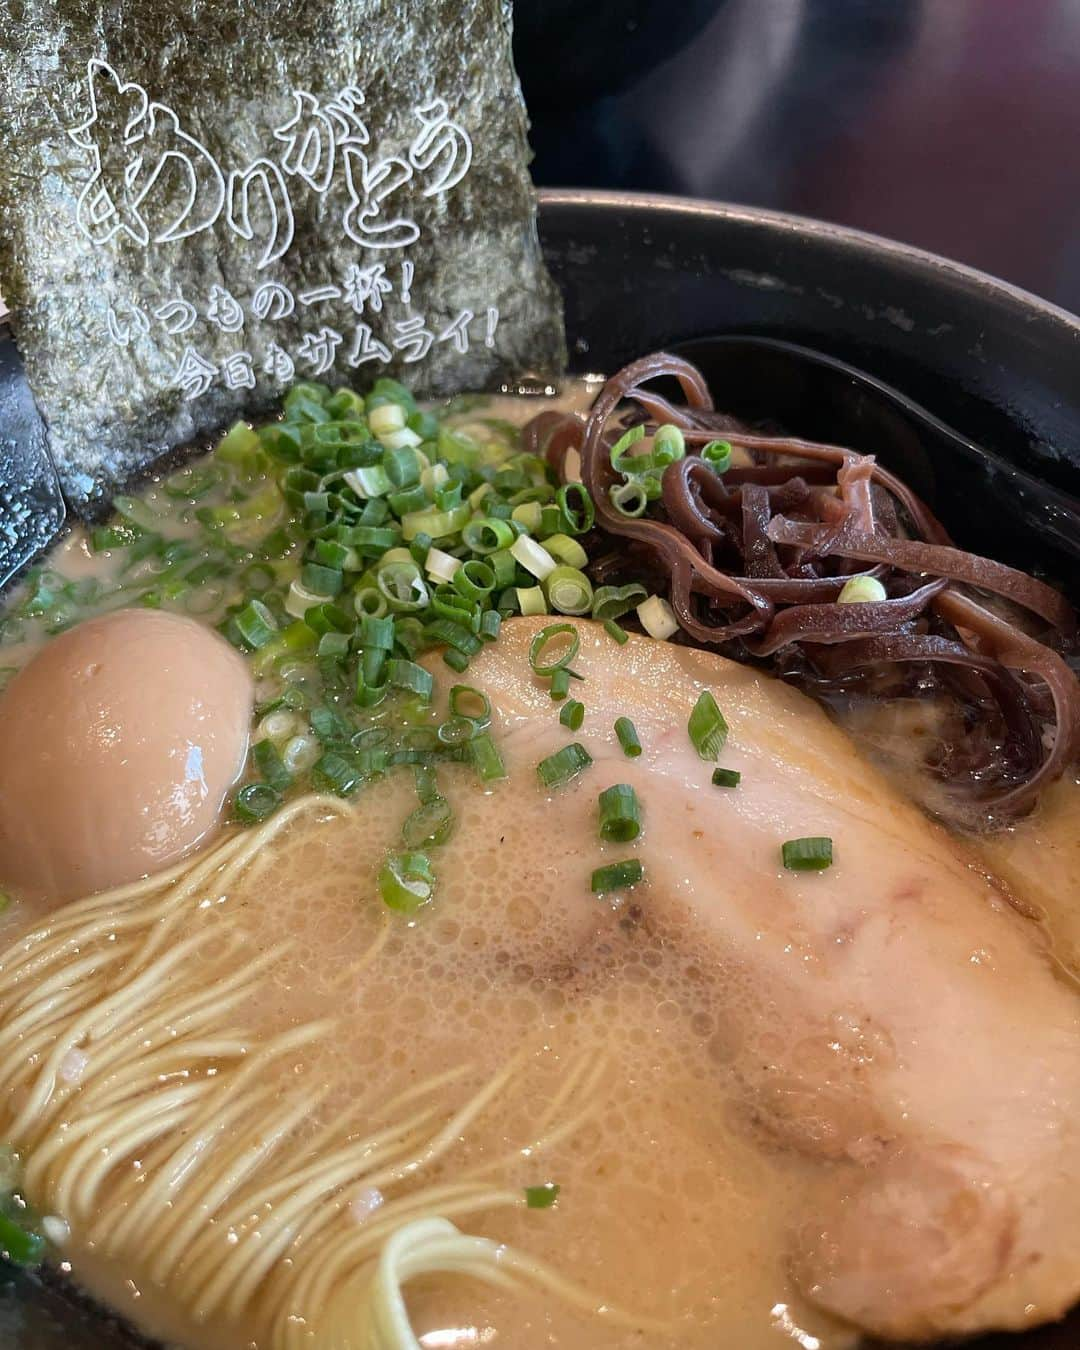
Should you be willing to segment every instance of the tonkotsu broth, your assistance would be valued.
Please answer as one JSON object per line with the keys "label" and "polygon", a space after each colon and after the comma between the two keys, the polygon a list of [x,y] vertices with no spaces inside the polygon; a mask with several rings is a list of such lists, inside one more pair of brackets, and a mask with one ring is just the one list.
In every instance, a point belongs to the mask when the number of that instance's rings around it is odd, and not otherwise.
{"label": "tonkotsu broth", "polygon": [[[374,874],[416,800],[409,775],[396,773],[356,799],[362,830],[347,818],[313,816],[293,824],[243,878],[217,898],[209,921],[242,935],[237,968],[259,951],[283,948],[253,997],[228,1016],[260,1040],[317,1018],[334,1017],[335,1032],[274,1066],[272,1081],[317,1101],[302,1131],[311,1137],[373,1091],[390,1098],[453,1064],[469,1067],[446,1097],[455,1108],[521,1052],[524,1069],[427,1179],[439,1183],[497,1161],[489,1180],[519,1197],[523,1188],[554,1181],[562,1191],[550,1211],[509,1205],[456,1220],[463,1231],[489,1236],[541,1259],[604,1301],[671,1327],[645,1330],[578,1312],[541,1291],[505,1293],[461,1277],[420,1277],[405,1290],[414,1326],[424,1347],[553,1345],[573,1350],[638,1347],[841,1350],[857,1338],[798,1297],[785,1270],[790,1224],[836,1183],[826,1165],[769,1145],[748,1128],[732,1064],[743,1055],[781,1059],[806,1029],[786,1024],[719,943],[677,921],[650,918],[647,884],[621,905],[597,902],[595,922],[584,938],[566,894],[595,855],[595,820],[583,809],[574,831],[552,839],[532,763],[506,752],[511,781],[486,792],[464,766],[439,769],[459,825],[440,852],[438,900],[408,922],[379,905]],[[62,1253],[75,1279],[152,1334],[209,1350],[267,1349],[262,1328],[213,1317],[198,1326],[158,1291],[137,1260],[111,1261],[76,1227]],[[1077,819],[1077,787],[1060,784],[1052,803],[985,850],[1021,898],[1047,840],[1063,854]],[[603,1066],[592,1112],[578,1131],[534,1156],[523,1152],[566,1076],[582,1061]],[[107,576],[115,560],[88,552],[77,529],[50,561],[63,576]],[[0,947],[38,916],[26,900],[0,917]],[[519,423],[536,413],[537,400],[504,400],[490,411]],[[5,648],[1,664],[22,664],[34,647]],[[499,791],[514,792],[513,825],[507,826]],[[563,1113],[587,1106],[575,1097]],[[1061,874],[1076,882],[1073,862]]]}

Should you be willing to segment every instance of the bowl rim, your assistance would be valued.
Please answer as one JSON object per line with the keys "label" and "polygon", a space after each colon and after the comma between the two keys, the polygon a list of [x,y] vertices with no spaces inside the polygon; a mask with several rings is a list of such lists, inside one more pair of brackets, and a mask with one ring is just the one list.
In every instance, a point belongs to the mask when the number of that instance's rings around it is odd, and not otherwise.
{"label": "bowl rim", "polygon": [[1080,341],[1080,316],[1034,293],[977,268],[890,237],[811,217],[762,207],[672,194],[614,189],[543,187],[534,189],[542,212],[544,207],[588,206],[616,210],[641,210],[749,225],[763,225],[792,236],[805,236],[853,250],[890,257],[900,263],[932,273],[944,273],[959,283],[993,293],[996,297],[1066,327]]}

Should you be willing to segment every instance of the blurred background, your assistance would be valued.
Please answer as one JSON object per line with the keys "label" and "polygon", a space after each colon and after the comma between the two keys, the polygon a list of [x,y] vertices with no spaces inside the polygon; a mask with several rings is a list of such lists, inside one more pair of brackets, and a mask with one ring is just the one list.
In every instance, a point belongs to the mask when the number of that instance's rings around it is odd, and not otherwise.
{"label": "blurred background", "polygon": [[533,124],[534,178],[539,186],[587,186],[666,192],[761,206],[805,214],[890,236],[979,267],[1080,312],[1080,0],[515,0],[515,54]]}

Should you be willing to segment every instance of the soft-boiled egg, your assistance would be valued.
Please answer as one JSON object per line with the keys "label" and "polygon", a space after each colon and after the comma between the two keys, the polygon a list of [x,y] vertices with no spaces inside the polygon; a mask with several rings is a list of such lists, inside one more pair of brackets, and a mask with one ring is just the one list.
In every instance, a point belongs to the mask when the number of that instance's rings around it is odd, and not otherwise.
{"label": "soft-boiled egg", "polygon": [[148,609],[120,610],[79,624],[51,641],[16,675],[0,696],[0,883],[58,901],[120,885],[165,867],[207,839],[218,826],[224,801],[245,762],[253,700],[252,679],[244,661],[217,633],[191,619]]}

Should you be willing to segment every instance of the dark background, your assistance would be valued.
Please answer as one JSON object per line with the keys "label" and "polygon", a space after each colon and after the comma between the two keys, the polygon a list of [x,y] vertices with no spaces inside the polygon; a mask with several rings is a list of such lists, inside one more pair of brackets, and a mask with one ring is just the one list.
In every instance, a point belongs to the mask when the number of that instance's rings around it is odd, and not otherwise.
{"label": "dark background", "polygon": [[533,123],[534,177],[539,186],[594,186],[666,192],[777,208],[873,231],[959,259],[1080,312],[1080,0],[516,0],[515,53]]}

